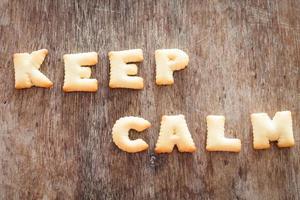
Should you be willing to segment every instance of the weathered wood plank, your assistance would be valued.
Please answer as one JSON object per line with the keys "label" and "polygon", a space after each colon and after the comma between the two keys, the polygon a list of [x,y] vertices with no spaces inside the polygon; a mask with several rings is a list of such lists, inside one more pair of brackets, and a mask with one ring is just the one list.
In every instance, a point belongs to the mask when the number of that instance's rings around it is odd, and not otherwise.
{"label": "weathered wood plank", "polygon": [[[276,199],[299,199],[300,189],[300,131],[300,98],[300,5],[298,0],[278,1],[150,1],[80,1],[47,1],[34,1],[2,0],[0,4],[0,143],[0,199]],[[274,145],[269,151],[253,151],[250,112],[266,112],[273,116],[276,111],[287,110],[292,112],[296,146],[290,149],[279,149]],[[96,93],[62,93],[63,73],[63,53],[98,51],[100,62],[92,70],[100,85],[100,90]],[[140,91],[108,88],[109,72],[108,51],[142,47],[145,61],[139,64],[139,73],[145,80],[145,89]],[[184,113],[198,150],[193,154],[185,154],[175,151],[169,155],[156,155],[153,151],[158,135],[161,115]],[[36,88],[15,91],[12,53],[36,50],[40,48],[48,48],[49,54],[41,69],[55,84],[51,90]],[[127,154],[116,148],[111,139],[111,128],[118,118],[127,115],[141,116],[152,122],[152,128],[139,135],[151,144],[149,151],[136,154]],[[179,48],[186,51],[191,58],[188,68],[175,74],[175,85],[168,87],[155,86],[155,70],[154,51],[159,48]],[[239,154],[229,153],[209,153],[205,151],[206,127],[205,117],[209,114],[222,114],[226,116],[226,134],[242,139],[242,150]]]}

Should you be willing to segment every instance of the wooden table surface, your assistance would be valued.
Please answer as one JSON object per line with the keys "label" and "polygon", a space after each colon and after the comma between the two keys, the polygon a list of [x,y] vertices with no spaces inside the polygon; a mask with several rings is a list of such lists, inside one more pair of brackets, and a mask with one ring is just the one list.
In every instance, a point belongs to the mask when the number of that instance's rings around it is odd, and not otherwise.
{"label": "wooden table surface", "polygon": [[[151,1],[84,1],[52,0],[38,1],[0,0],[0,199],[207,199],[300,199],[300,79],[300,1],[293,0],[227,1],[180,1]],[[276,111],[291,110],[293,119],[293,127],[296,144],[294,148],[278,149],[275,143],[269,150],[254,150],[252,146],[252,129],[249,115],[254,112],[266,112],[273,117]],[[95,51],[99,53],[99,62],[92,70],[92,75],[99,81],[99,90],[95,93],[63,93],[62,88],[64,72],[63,54]],[[144,78],[145,86],[144,90],[108,89],[109,73],[108,51],[124,49],[143,48],[144,61],[138,64],[140,76]],[[154,154],[154,148],[158,137],[161,117],[165,114],[184,114],[198,150],[194,154],[180,153],[175,149],[171,154]],[[14,89],[13,53],[34,51],[43,48],[49,49],[49,53],[40,70],[54,82],[53,89],[34,88],[23,90]],[[151,146],[143,153],[129,154],[121,151],[112,142],[111,129],[118,118],[131,115],[143,117],[152,123],[152,127],[141,134],[133,133],[133,138],[141,137]],[[178,48],[188,52],[190,63],[186,69],[175,73],[175,85],[164,87],[155,85],[155,68],[154,51],[161,48]],[[240,153],[212,153],[205,151],[206,135],[206,117],[210,114],[220,114],[226,117],[226,135],[242,139],[242,149]]]}

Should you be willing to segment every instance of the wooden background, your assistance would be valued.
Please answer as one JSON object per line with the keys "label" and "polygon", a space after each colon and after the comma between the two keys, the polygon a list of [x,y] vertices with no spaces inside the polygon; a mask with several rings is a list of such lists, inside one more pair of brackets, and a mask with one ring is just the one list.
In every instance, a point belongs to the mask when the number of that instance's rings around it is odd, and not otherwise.
{"label": "wooden background", "polygon": [[[52,0],[42,1],[0,0],[0,194],[0,199],[205,199],[300,199],[300,97],[300,1],[293,0],[227,1],[165,1],[83,1]],[[297,145],[289,149],[278,149],[275,144],[268,150],[253,150],[250,114],[254,112],[266,112],[273,117],[276,111],[287,110],[292,111],[294,135]],[[93,69],[93,76],[98,79],[100,86],[97,93],[63,93],[62,88],[64,72],[63,54],[93,51],[99,52],[99,62]],[[144,61],[139,64],[139,75],[144,78],[145,88],[139,91],[108,88],[109,74],[108,51],[143,48]],[[184,114],[198,150],[192,154],[179,153],[176,149],[170,154],[156,155],[153,150],[158,137],[161,116],[165,114]],[[49,54],[40,70],[56,84],[51,90],[39,88],[14,90],[13,53],[33,51],[47,47]],[[140,116],[152,122],[152,127],[140,135],[134,133],[133,138],[142,137],[151,146],[147,152],[133,154],[124,153],[112,143],[111,129],[117,119],[127,115]],[[160,48],[178,48],[187,52],[190,57],[190,63],[186,69],[175,74],[175,84],[167,87],[155,86],[155,68],[154,51]],[[242,149],[240,153],[210,153],[205,151],[206,127],[205,117],[209,114],[221,114],[226,116],[226,135],[242,139]]]}

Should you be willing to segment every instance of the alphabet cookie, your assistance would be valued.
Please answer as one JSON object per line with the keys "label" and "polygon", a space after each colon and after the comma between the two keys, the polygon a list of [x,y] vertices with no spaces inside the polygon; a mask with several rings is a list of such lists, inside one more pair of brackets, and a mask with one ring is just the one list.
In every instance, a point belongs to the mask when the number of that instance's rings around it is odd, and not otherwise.
{"label": "alphabet cookie", "polygon": [[225,151],[236,152],[240,152],[241,148],[241,142],[239,139],[227,138],[224,135],[224,131],[225,117],[223,116],[214,115],[211,115],[207,116],[207,130],[208,128],[207,135],[207,139],[206,150],[209,151]]}
{"label": "alphabet cookie", "polygon": [[178,150],[181,152],[194,152],[196,149],[196,147],[189,131],[185,119],[184,115],[169,115],[171,116],[164,115],[162,118],[159,136],[158,140],[156,144],[155,152],[158,153],[171,153],[175,145],[177,145]]}
{"label": "alphabet cookie", "polygon": [[98,60],[98,57],[96,52],[87,52],[89,53],[67,54],[63,55],[65,66],[65,74],[63,90],[66,92],[82,91],[87,92],[93,92],[97,91],[98,87],[98,83],[96,79],[90,79],[91,75],[91,69],[87,67],[80,67],[83,66],[91,66],[97,64]]}
{"label": "alphabet cookie", "polygon": [[118,119],[113,127],[112,132],[113,142],[122,150],[131,153],[139,152],[144,150],[148,148],[148,144],[143,140],[141,139],[131,140],[128,135],[129,130],[132,129],[136,130],[136,131],[140,132],[150,127],[151,126],[150,122],[144,119],[143,118],[130,116],[131,117],[125,117]]}
{"label": "alphabet cookie", "polygon": [[269,141],[278,141],[278,147],[289,147],[294,146],[295,143],[293,135],[292,124],[292,117],[290,111],[284,111],[280,112],[276,112],[275,116],[274,116],[273,120],[265,113],[257,113],[251,114],[251,120],[253,128],[253,143],[254,149],[266,149],[270,147]]}
{"label": "alphabet cookie", "polygon": [[48,53],[48,50],[44,49],[40,49],[42,50],[35,51],[29,54],[30,53],[20,53],[14,54],[13,63],[14,61],[15,77],[15,89],[29,88],[33,86],[49,88],[52,87],[53,83],[43,74],[39,71],[39,69],[45,58]]}
{"label": "alphabet cookie", "polygon": [[137,75],[138,69],[136,64],[128,64],[126,63],[134,62],[138,62],[143,61],[143,54],[141,49],[133,49],[131,50],[117,51],[113,51],[109,52],[110,68],[110,78],[109,87],[114,88],[121,88],[138,89],[142,89],[144,86],[143,82],[143,78],[133,75]]}
{"label": "alphabet cookie", "polygon": [[183,51],[178,49],[161,49],[155,51],[156,71],[156,84],[161,85],[170,85],[174,83],[173,72],[179,70],[183,69],[188,65],[189,59],[188,55]]}

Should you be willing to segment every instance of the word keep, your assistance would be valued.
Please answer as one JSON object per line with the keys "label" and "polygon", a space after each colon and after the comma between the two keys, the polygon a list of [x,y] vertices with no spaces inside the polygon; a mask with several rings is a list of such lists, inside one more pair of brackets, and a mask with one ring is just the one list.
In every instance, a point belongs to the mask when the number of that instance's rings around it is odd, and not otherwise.
{"label": "word keep", "polygon": [[[95,92],[98,88],[98,83],[96,79],[91,79],[91,68],[81,66],[92,66],[98,64],[98,56],[96,52],[87,52],[89,53],[67,54],[63,56],[65,68],[65,72],[63,90],[66,92],[82,91],[87,92]],[[143,53],[141,49],[131,49],[133,50],[115,51],[108,52],[110,63],[110,75],[109,88],[116,88],[143,89],[144,85],[142,77],[136,76],[138,72],[137,64],[132,64],[132,62],[139,62],[143,61]],[[53,86],[53,84],[39,69],[49,51],[45,48],[31,53],[20,53],[14,54],[15,84],[15,88],[19,89],[28,88],[33,86],[49,88]],[[187,54],[181,50],[177,49],[161,49],[155,51],[156,71],[156,83],[159,85],[169,85],[174,83],[173,71],[184,69],[188,64],[189,58]]]}

